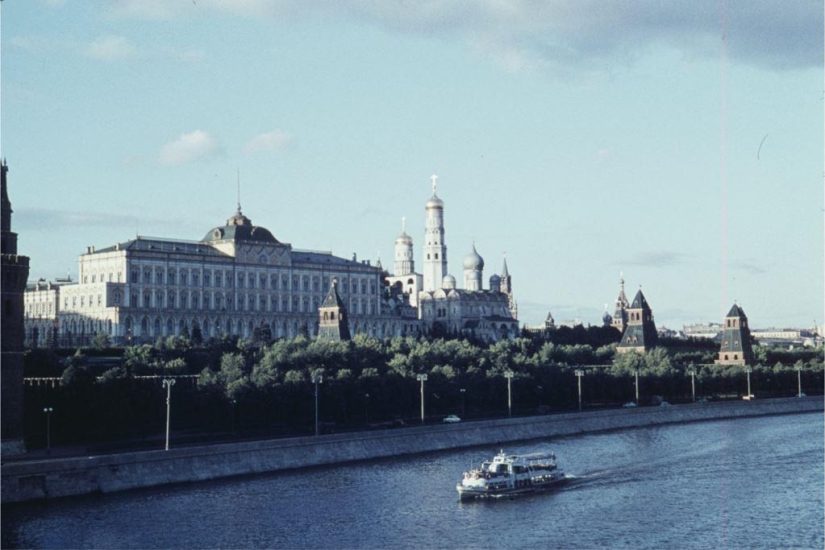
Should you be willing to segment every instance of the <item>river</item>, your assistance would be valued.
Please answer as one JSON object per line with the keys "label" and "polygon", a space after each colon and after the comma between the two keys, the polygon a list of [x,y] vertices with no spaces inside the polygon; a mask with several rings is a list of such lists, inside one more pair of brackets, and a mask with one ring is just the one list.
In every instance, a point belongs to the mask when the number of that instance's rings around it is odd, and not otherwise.
{"label": "river", "polygon": [[459,502],[454,486],[464,470],[500,450],[488,447],[282,473],[40,503],[2,507],[2,548],[603,548],[812,548],[823,549],[823,414],[811,413],[654,427],[515,444],[505,449],[508,453],[556,452],[560,467],[576,477],[570,485],[552,492],[501,500]]}

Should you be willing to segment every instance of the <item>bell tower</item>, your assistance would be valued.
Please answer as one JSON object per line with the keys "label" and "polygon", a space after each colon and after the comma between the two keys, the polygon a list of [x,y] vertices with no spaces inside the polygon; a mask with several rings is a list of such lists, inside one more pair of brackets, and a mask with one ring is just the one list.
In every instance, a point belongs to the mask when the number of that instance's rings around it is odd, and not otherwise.
{"label": "bell tower", "polygon": [[423,290],[432,292],[441,288],[443,279],[447,274],[447,250],[444,238],[444,203],[437,195],[437,175],[433,174],[431,178],[433,195],[425,204],[426,218],[425,235],[423,249],[424,256],[423,263]]}

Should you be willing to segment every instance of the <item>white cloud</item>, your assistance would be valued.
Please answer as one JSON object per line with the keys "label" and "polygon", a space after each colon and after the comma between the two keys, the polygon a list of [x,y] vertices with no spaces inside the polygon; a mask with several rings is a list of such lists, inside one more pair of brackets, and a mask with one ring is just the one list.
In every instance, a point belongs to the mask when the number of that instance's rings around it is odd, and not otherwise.
{"label": "white cloud", "polygon": [[164,165],[178,165],[196,161],[209,160],[223,154],[222,149],[217,139],[207,132],[200,130],[182,134],[177,140],[167,143],[160,149],[159,156],[159,162]]}
{"label": "white cloud", "polygon": [[111,5],[108,9],[108,13],[112,16],[118,18],[148,20],[168,20],[175,19],[185,14],[187,9],[197,6],[197,3],[179,2],[174,2],[167,0],[122,0]]}
{"label": "white cloud", "polygon": [[122,0],[111,7],[109,12],[117,16],[147,19],[171,19],[213,12],[241,17],[302,18],[343,18],[385,29],[446,40],[456,39],[487,53],[494,62],[509,70],[518,70],[541,63],[551,70],[586,72],[609,70],[612,65],[630,63],[650,49],[664,46],[674,48],[691,57],[721,56],[723,39],[729,59],[776,70],[797,67],[822,67],[822,3],[812,0],[779,3],[775,0],[749,0],[745,2],[721,2],[717,0],[523,0],[424,0],[408,2],[376,0],[199,0],[192,2],[160,0]]}
{"label": "white cloud", "polygon": [[602,147],[595,153],[594,157],[596,162],[600,164],[608,162],[614,155],[614,150],[610,147]]}
{"label": "white cloud", "polygon": [[98,39],[92,43],[86,48],[85,53],[88,57],[105,61],[114,61],[129,58],[134,56],[138,53],[136,49],[125,37],[109,35]]}
{"label": "white cloud", "polygon": [[278,151],[289,147],[293,145],[295,141],[293,137],[277,129],[271,132],[259,134],[253,137],[245,146],[243,150],[246,154],[267,151]]}

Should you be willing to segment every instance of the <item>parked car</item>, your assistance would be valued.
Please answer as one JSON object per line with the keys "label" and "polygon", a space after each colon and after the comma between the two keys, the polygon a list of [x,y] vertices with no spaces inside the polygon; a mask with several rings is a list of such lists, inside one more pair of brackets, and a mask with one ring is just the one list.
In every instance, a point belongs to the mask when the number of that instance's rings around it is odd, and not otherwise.
{"label": "parked car", "polygon": [[663,401],[660,403],[660,407],[667,408],[671,406],[669,402],[665,401]]}
{"label": "parked car", "polygon": [[461,420],[458,416],[454,415],[447,415],[443,420],[444,423],[456,423],[461,421]]}
{"label": "parked car", "polygon": [[623,408],[634,408],[637,406],[635,402],[627,402],[623,404]]}

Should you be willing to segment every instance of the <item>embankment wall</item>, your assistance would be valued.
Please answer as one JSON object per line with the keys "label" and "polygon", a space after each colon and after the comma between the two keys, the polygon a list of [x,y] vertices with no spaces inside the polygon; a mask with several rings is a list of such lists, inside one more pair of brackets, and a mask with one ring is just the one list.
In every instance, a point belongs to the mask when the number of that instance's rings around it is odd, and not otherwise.
{"label": "embankment wall", "polygon": [[139,488],[301,468],[485,445],[497,446],[504,443],[584,433],[684,422],[822,411],[824,399],[820,396],[744,402],[713,403],[598,411],[483,421],[286,439],[233,443],[155,451],[126,453],[112,455],[12,462],[2,465],[2,504],[96,493],[106,493]]}

